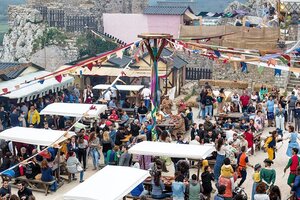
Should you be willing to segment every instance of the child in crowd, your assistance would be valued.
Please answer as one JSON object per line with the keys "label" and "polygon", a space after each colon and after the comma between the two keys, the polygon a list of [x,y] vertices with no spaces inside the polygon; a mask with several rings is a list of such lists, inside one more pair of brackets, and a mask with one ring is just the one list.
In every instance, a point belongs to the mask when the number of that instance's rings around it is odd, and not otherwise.
{"label": "child in crowd", "polygon": [[261,182],[260,175],[261,166],[260,164],[256,164],[254,168],[253,181],[252,194],[251,200],[254,200],[254,196],[256,193],[256,189],[257,185]]}
{"label": "child in crowd", "polygon": [[224,163],[222,167],[221,168],[221,176],[223,176],[225,178],[229,178],[231,181],[232,185],[234,185],[234,172],[233,168],[230,163],[230,159],[229,158],[225,158],[224,161]]}

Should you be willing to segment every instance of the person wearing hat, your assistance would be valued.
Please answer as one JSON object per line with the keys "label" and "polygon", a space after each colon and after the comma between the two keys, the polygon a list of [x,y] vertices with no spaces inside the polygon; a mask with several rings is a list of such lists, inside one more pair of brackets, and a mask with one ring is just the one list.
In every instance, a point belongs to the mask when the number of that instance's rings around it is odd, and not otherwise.
{"label": "person wearing hat", "polygon": [[269,133],[272,135],[268,137],[265,142],[264,147],[266,150],[268,155],[268,159],[271,160],[271,161],[275,159],[275,151],[277,138],[278,134],[276,130]]}
{"label": "person wearing hat", "polygon": [[271,164],[273,164],[273,161],[269,159],[265,159],[264,161],[265,167],[261,169],[260,174],[260,178],[262,182],[263,182],[269,187],[273,185],[274,185],[276,178],[276,172],[275,170],[271,168]]}
{"label": "person wearing hat", "polygon": [[261,165],[260,164],[256,164],[254,167],[253,181],[252,194],[251,200],[254,200],[254,195],[256,194],[256,190],[257,186],[261,181],[260,176]]}
{"label": "person wearing hat", "polygon": [[291,158],[289,159],[288,163],[284,169],[284,174],[289,167],[290,169],[290,171],[289,176],[287,181],[288,185],[292,187],[297,173],[297,167],[299,166],[300,162],[300,157],[296,154],[298,154],[299,150],[298,148],[293,148],[292,150],[292,154],[293,154]]}
{"label": "person wearing hat", "polygon": [[169,95],[165,95],[165,97],[162,102],[161,109],[162,111],[170,115],[172,114],[171,110],[172,110],[173,103],[172,102],[169,98]]}

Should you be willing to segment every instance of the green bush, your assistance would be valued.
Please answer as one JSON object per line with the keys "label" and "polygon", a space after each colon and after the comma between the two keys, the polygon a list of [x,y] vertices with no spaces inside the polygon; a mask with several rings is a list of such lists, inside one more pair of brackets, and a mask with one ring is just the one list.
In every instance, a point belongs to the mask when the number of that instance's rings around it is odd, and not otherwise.
{"label": "green bush", "polygon": [[86,55],[94,55],[109,51],[114,49],[117,48],[117,44],[107,41],[103,40],[102,38],[94,37],[95,36],[91,33],[87,33],[87,34],[80,36],[77,38],[76,45],[79,49],[79,57],[82,57]]}

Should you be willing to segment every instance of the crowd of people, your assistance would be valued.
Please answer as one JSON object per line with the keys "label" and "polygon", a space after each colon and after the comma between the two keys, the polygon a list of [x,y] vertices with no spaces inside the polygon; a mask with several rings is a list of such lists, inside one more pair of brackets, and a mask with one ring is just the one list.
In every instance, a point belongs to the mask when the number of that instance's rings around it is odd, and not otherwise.
{"label": "crowd of people", "polygon": [[[152,178],[148,186],[141,184],[131,191],[131,196],[138,196],[151,195],[154,200],[172,196],[175,200],[188,199],[240,199],[246,198],[240,191],[248,177],[247,168],[253,168],[253,186],[251,198],[255,200],[266,199],[281,199],[280,189],[275,185],[276,171],[271,167],[276,157],[276,143],[285,140],[290,140],[286,154],[291,158],[284,170],[290,169],[288,184],[300,199],[300,172],[298,156],[299,146],[297,141],[300,123],[300,102],[298,102],[300,93],[296,87],[289,97],[281,96],[279,90],[275,88],[270,89],[262,85],[259,91],[233,91],[231,95],[226,96],[224,88],[216,94],[210,85],[206,84],[202,89],[198,98],[199,106],[199,112],[195,117],[201,118],[199,123],[195,123],[193,109],[182,99],[176,104],[159,90],[158,95],[160,108],[157,114],[158,125],[153,136],[150,101],[151,91],[147,86],[140,91],[140,102],[136,104],[120,92],[113,90],[104,91],[96,100],[90,85],[81,92],[78,86],[28,102],[19,104],[7,102],[0,107],[0,131],[17,126],[59,130],[68,130],[75,121],[73,117],[59,116],[43,116],[39,114],[41,110],[51,103],[55,102],[78,103],[94,103],[99,102],[107,104],[108,111],[101,114],[91,127],[75,130],[76,135],[61,144],[59,149],[52,147],[44,147],[7,141],[0,141],[2,159],[0,170],[7,177],[25,176],[29,179],[38,179],[49,182],[55,180],[50,189],[55,191],[60,180],[58,172],[71,174],[72,180],[77,180],[76,174],[79,174],[79,182],[84,182],[84,173],[89,167],[89,160],[91,160],[93,170],[98,171],[101,167],[100,161],[103,154],[104,164],[134,167],[149,170]],[[196,174],[190,174],[190,168],[193,162],[189,162],[185,159],[136,155],[128,154],[128,149],[135,144],[145,140],[154,140],[167,143],[173,142],[184,145],[193,145],[214,144],[217,150],[202,161],[202,172],[198,178]],[[248,157],[255,155],[255,149],[261,148],[267,152],[263,167],[258,163],[250,163]],[[21,194],[19,198],[27,199],[34,198],[29,188],[23,183],[17,182]],[[0,196],[13,198],[8,183],[4,178],[3,186],[0,190]],[[171,162],[174,166],[174,180],[166,184],[168,180],[163,182],[163,174],[170,171]],[[173,124],[170,128],[160,127],[159,123],[169,119]],[[261,134],[268,127],[272,130],[267,138],[262,139]],[[236,120],[229,117],[231,113],[240,113],[240,117]],[[135,110],[131,116],[125,110],[129,108]],[[216,196],[212,195],[215,187],[218,191]],[[36,156],[28,160],[31,155]]]}

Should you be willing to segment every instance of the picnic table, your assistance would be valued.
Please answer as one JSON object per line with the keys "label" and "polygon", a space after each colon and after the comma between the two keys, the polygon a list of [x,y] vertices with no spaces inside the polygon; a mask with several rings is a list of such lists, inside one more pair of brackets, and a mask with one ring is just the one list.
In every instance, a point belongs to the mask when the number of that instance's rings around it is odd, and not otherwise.
{"label": "picnic table", "polygon": [[[172,176],[161,176],[161,179],[165,186],[166,190],[171,191],[172,185],[172,184],[175,180],[176,179]],[[152,179],[149,175],[149,177],[147,177],[143,183],[145,185],[145,189],[150,189],[147,191],[151,191],[152,184],[151,183]]]}
{"label": "picnic table", "polygon": [[216,121],[217,121],[221,118],[225,120],[230,119],[234,122],[238,122],[240,119],[241,118],[243,117],[243,113],[235,112],[233,113],[222,113],[214,115]]}
{"label": "picnic table", "polygon": [[175,125],[175,123],[173,119],[171,118],[165,118],[164,120],[160,121],[157,122],[157,126],[159,127],[166,128],[174,127]]}

